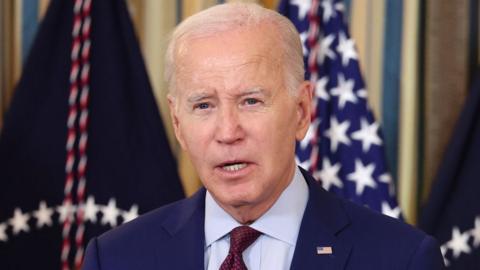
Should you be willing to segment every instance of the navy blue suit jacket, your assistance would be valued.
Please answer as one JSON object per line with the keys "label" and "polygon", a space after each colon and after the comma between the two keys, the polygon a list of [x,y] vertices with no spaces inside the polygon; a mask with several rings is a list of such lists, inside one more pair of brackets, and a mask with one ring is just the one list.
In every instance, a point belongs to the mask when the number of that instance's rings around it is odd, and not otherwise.
{"label": "navy blue suit jacket", "polygon": [[[420,231],[400,221],[379,214],[328,193],[309,175],[303,172],[309,187],[309,198],[302,222],[292,262],[291,269],[305,270],[310,269],[363,269],[374,270],[384,269],[393,270],[397,269],[424,270],[443,269],[443,262],[439,247],[434,239]],[[161,269],[204,269],[204,224],[205,188],[190,198],[182,200],[155,210],[119,227],[91,240],[87,248],[83,270]],[[332,247],[333,255],[317,255],[317,247]]]}

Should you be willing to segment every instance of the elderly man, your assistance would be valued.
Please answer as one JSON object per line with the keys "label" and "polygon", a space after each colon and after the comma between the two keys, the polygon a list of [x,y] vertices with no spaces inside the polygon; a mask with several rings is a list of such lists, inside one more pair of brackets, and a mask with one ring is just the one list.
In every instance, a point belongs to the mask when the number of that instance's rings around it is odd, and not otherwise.
{"label": "elderly man", "polygon": [[311,176],[296,166],[294,157],[296,141],[303,138],[310,123],[312,92],[312,86],[304,77],[301,42],[294,27],[288,20],[277,13],[253,4],[225,4],[211,8],[191,17],[178,26],[174,33],[167,52],[166,78],[169,84],[169,103],[176,136],[183,149],[188,153],[205,187],[192,197],[158,209],[91,241],[87,249],[84,269],[351,269],[441,269],[443,264],[439,248],[432,238],[409,226],[338,198],[324,191]]}

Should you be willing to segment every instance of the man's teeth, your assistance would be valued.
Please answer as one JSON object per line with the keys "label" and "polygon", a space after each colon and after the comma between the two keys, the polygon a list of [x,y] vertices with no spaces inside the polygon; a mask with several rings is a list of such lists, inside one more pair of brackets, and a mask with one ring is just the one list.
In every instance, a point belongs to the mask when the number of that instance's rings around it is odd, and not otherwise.
{"label": "man's teeth", "polygon": [[226,165],[222,167],[224,170],[229,171],[237,171],[246,167],[248,165],[245,163],[235,163],[237,164]]}

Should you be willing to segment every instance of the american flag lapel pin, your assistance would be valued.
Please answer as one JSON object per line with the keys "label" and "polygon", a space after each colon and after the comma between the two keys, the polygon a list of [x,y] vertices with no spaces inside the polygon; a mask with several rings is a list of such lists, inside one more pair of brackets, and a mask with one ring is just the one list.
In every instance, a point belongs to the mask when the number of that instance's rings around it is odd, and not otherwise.
{"label": "american flag lapel pin", "polygon": [[333,252],[333,251],[332,247],[328,246],[320,246],[318,247],[317,248],[317,255],[323,255],[332,254]]}

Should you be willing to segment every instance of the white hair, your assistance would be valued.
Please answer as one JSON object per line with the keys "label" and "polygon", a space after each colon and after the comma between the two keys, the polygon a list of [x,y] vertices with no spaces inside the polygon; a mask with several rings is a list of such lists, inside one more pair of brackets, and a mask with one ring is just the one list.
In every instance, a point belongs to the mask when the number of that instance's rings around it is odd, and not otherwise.
{"label": "white hair", "polygon": [[165,78],[167,82],[170,93],[174,95],[176,90],[176,65],[175,58],[183,44],[195,38],[199,38],[211,36],[238,28],[243,27],[255,27],[261,25],[268,24],[272,25],[277,32],[275,36],[278,40],[275,44],[279,44],[283,58],[285,86],[292,94],[296,95],[296,90],[298,86],[304,79],[304,73],[303,54],[302,47],[298,32],[292,23],[285,17],[275,11],[264,8],[256,4],[250,3],[227,3],[225,4],[217,5],[200,12],[186,19],[176,27],[172,35],[166,52],[165,63]]}

